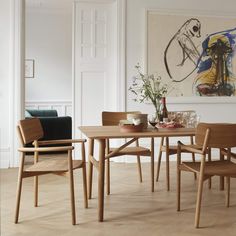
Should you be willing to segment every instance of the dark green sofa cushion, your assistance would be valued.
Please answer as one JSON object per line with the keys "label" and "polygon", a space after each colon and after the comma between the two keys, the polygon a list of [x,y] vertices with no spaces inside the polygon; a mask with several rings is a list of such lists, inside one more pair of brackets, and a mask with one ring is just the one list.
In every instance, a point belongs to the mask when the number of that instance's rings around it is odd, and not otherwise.
{"label": "dark green sofa cushion", "polygon": [[72,137],[72,118],[68,116],[64,116],[58,117],[57,110],[35,110],[27,109],[26,112],[26,118],[38,117],[39,118],[44,132],[44,136],[42,140],[46,140],[65,139],[71,139]]}
{"label": "dark green sofa cushion", "polygon": [[[25,110],[30,113],[30,116],[26,117],[27,118],[38,117],[41,123],[43,129],[44,135],[44,137],[40,140],[50,140],[67,139],[71,139],[72,137],[72,118],[68,116],[64,116],[58,117],[57,115],[57,111],[55,110]],[[48,145],[46,146],[64,146],[71,145],[70,143],[68,144]],[[25,146],[31,147],[32,145],[33,144],[29,144]],[[48,153],[41,153],[44,154],[50,154]],[[28,153],[29,155],[34,153]],[[58,152],[54,152],[52,153],[56,153]]]}
{"label": "dark green sofa cushion", "polygon": [[65,117],[39,117],[41,123],[43,128],[44,134],[43,140],[47,140],[64,139],[71,139],[72,137],[72,118],[68,116],[63,116]]}

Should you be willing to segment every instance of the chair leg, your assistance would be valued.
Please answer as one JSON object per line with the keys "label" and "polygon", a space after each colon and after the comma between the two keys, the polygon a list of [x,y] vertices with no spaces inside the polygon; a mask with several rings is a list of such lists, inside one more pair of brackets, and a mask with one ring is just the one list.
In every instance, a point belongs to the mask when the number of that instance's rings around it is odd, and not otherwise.
{"label": "chair leg", "polygon": [[154,191],[154,138],[151,138],[151,189],[153,193]]}
{"label": "chair leg", "polygon": [[[213,178],[209,177],[208,182],[208,188],[211,189],[212,183],[212,179]],[[208,152],[208,160],[210,163],[212,159],[211,158],[211,149],[209,149]]]}
{"label": "chair leg", "polygon": [[230,205],[230,177],[226,177],[227,190],[226,197],[226,206],[229,207]]}
{"label": "chair leg", "polygon": [[159,178],[160,169],[162,156],[162,148],[164,140],[164,137],[161,138],[161,139],[159,151],[158,158],[157,169],[156,182],[158,182]]}
{"label": "chair leg", "polygon": [[[139,179],[141,183],[142,181],[142,173],[141,164],[140,155],[137,155],[137,161],[138,167]],[[136,147],[139,147],[139,142],[137,139],[136,141],[135,144],[136,142]]]}
{"label": "chair leg", "polygon": [[139,178],[141,184],[142,181],[142,173],[141,164],[140,157],[138,154],[137,158],[137,162],[138,166]]}
{"label": "chair leg", "polygon": [[[195,155],[196,154],[192,153],[192,161],[195,162]],[[194,171],[194,180],[198,179],[197,178],[197,175]]]}
{"label": "chair leg", "polygon": [[35,176],[34,179],[34,207],[38,207],[38,176]]}
{"label": "chair leg", "polygon": [[72,219],[72,225],[75,225],[76,223],[76,218],[75,205],[74,188],[74,182],[73,171],[72,156],[71,151],[72,150],[68,151],[68,155],[69,155],[68,157],[69,161],[68,159],[69,165],[68,163],[69,169],[68,167],[69,171],[70,188],[71,207]]}
{"label": "chair leg", "polygon": [[[39,178],[40,177],[36,176],[34,178],[34,206],[37,207],[38,207],[38,182]],[[39,159],[38,154],[38,152],[35,152],[34,155],[34,163],[35,165],[38,161],[38,157]],[[38,147],[38,143],[36,141],[35,147]]]}
{"label": "chair leg", "polygon": [[107,195],[110,195],[110,161],[108,158],[106,161],[106,187]]}
{"label": "chair leg", "polygon": [[[218,177],[220,178],[220,190],[224,190],[224,177],[222,176]],[[218,150],[220,151],[220,160],[223,161],[224,159],[224,155],[222,153],[222,149]]]}
{"label": "chair leg", "polygon": [[181,150],[179,145],[178,143],[177,152],[177,211],[180,211],[180,199],[181,183],[181,172],[180,168],[181,160]]}
{"label": "chair leg", "polygon": [[93,165],[91,161],[90,160],[90,155],[93,156],[94,146],[94,141],[93,139],[89,139],[88,144],[89,144],[88,151],[89,155],[88,160],[88,199],[91,199],[92,197],[92,186],[93,170]]}
{"label": "chair leg", "polygon": [[17,191],[16,205],[15,216],[15,221],[13,222],[18,223],[19,215],[20,201],[21,197],[22,183],[23,177],[23,173],[24,163],[25,155],[22,153],[20,164],[18,176]]}
{"label": "chair leg", "polygon": [[205,163],[201,163],[201,167],[199,177],[198,189],[197,198],[196,208],[195,217],[195,227],[198,228],[199,228],[200,218],[201,205],[202,197],[203,184],[204,178],[204,171],[203,173]]}
{"label": "chair leg", "polygon": [[180,198],[181,184],[181,172],[178,166],[177,167],[177,211],[180,211]]}
{"label": "chair leg", "polygon": [[170,138],[166,137],[166,174],[167,184],[166,182],[167,186],[167,191],[171,190],[170,189],[170,177],[169,168],[170,170],[169,165],[169,139]]}
{"label": "chair leg", "polygon": [[[191,136],[190,139],[191,144],[193,145],[194,143],[193,136]],[[195,155],[196,154],[192,153],[192,161],[195,162]],[[194,179],[196,180],[197,179],[197,175],[194,171]]]}

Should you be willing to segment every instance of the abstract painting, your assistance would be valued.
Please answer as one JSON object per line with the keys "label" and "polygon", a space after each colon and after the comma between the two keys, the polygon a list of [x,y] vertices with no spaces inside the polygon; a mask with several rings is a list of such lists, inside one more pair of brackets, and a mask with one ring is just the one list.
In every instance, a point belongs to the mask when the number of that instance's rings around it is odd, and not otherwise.
{"label": "abstract painting", "polygon": [[154,11],[148,11],[147,18],[147,65],[148,73],[154,73],[162,76],[163,81],[172,87],[169,96],[236,96],[236,18],[176,15],[165,14]]}

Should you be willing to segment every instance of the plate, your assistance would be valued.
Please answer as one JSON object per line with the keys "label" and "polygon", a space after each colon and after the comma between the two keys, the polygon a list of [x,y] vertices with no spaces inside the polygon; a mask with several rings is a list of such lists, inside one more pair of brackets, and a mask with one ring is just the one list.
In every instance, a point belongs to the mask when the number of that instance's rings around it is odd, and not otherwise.
{"label": "plate", "polygon": [[161,124],[157,124],[156,127],[159,128],[171,129],[184,128],[184,126],[178,123],[165,123]]}

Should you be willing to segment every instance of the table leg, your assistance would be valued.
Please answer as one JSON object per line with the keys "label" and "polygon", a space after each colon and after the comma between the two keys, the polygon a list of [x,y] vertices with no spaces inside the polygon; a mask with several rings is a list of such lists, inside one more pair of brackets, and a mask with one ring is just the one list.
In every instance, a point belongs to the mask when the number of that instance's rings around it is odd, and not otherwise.
{"label": "table leg", "polygon": [[104,176],[105,152],[105,139],[100,139],[98,140],[99,144],[99,162],[98,179],[98,219],[101,223],[103,221],[104,209]]}
{"label": "table leg", "polygon": [[151,188],[152,192],[154,192],[154,138],[151,138],[151,185],[152,183]]}
{"label": "table leg", "polygon": [[[224,177],[220,177],[220,190],[224,190]],[[222,149],[219,150],[220,154],[220,161],[223,161],[224,159],[224,155],[222,153]]]}
{"label": "table leg", "polygon": [[88,198],[91,199],[92,197],[92,186],[93,170],[93,164],[90,159],[90,156],[93,156],[94,150],[94,141],[93,139],[89,139],[88,144],[89,145],[88,150],[88,176],[89,174],[88,179]]}

